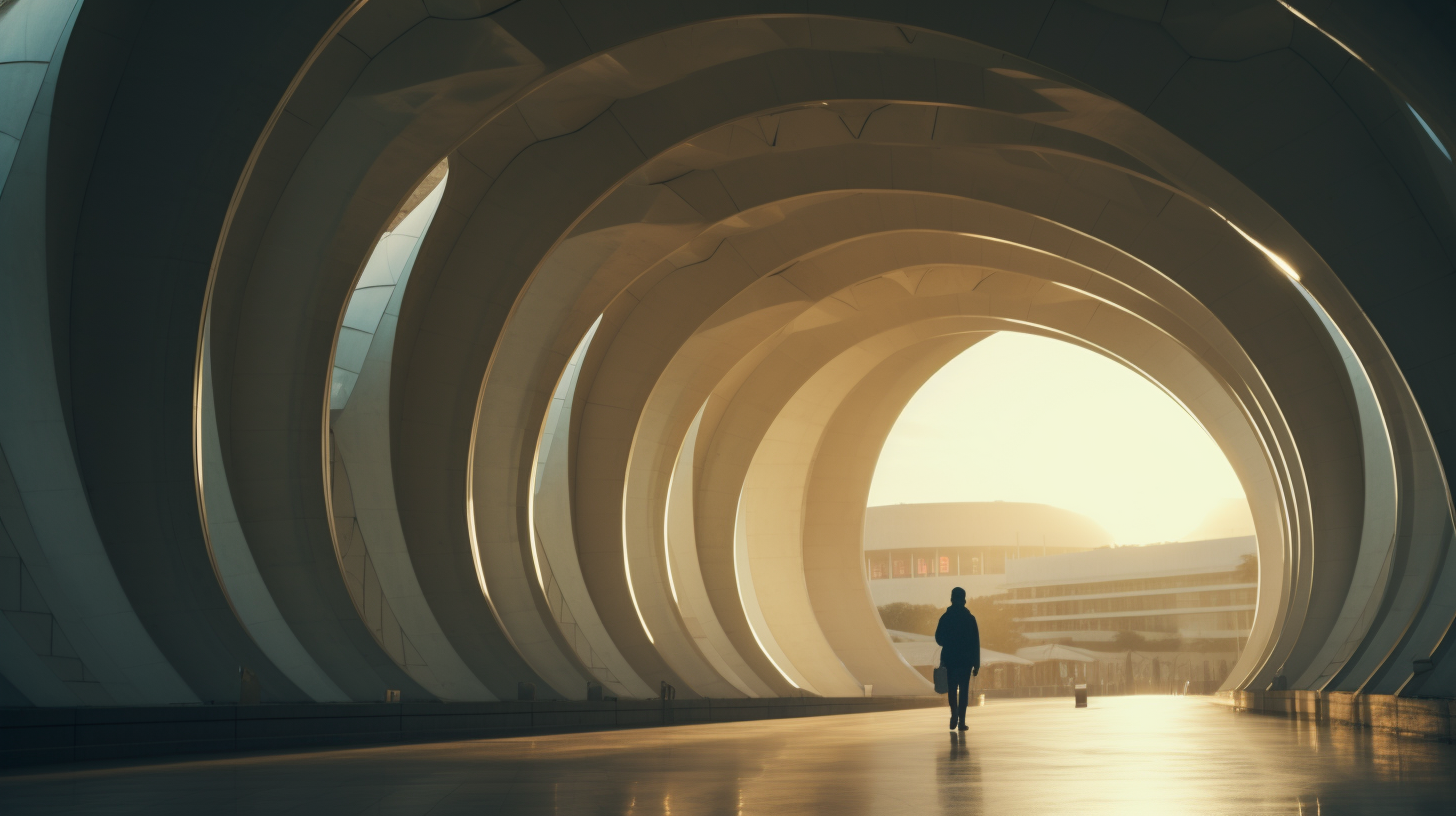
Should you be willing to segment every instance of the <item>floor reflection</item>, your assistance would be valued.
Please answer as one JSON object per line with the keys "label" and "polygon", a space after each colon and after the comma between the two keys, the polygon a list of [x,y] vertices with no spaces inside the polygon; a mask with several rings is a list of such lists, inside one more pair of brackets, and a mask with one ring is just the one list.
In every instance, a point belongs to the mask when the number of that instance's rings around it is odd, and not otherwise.
{"label": "floor reflection", "polygon": [[982,789],[981,768],[976,741],[967,739],[967,734],[952,731],[949,736],[949,749],[937,757],[936,777],[933,781],[937,791],[940,808],[942,813],[982,813]]}
{"label": "floor reflection", "polygon": [[1070,700],[994,701],[968,712],[969,734],[947,733],[942,710],[935,709],[850,716],[155,763],[126,767],[73,768],[0,775],[0,811],[9,816],[38,813],[137,814],[493,814],[839,814],[1114,813],[1119,814],[1416,814],[1456,812],[1456,746],[1395,738],[1388,734],[1229,711],[1196,698],[1139,697],[1093,700],[1088,709],[1074,709]]}

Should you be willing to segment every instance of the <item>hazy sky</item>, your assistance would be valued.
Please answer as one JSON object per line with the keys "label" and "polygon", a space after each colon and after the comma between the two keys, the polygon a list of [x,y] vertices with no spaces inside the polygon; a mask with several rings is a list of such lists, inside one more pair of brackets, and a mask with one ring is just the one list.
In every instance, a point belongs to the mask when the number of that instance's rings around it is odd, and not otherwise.
{"label": "hazy sky", "polygon": [[996,500],[1040,502],[1080,512],[1102,524],[1121,545],[1178,539],[1199,523],[1219,500],[1244,494],[1224,455],[1199,424],[1177,403],[1140,375],[1102,356],[1067,343],[1026,334],[1001,332],[973,346],[934,375],[909,403],[888,437],[871,486],[869,504]]}

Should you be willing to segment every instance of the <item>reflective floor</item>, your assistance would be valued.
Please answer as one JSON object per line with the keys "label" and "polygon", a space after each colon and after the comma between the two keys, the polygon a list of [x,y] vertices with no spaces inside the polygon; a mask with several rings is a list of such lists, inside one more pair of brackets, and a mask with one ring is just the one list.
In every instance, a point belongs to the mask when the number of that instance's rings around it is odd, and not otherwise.
{"label": "reflective floor", "polygon": [[941,709],[788,720],[180,761],[48,769],[0,775],[0,812],[9,816],[38,813],[115,814],[584,814],[933,814],[937,813],[1052,814],[1456,814],[1456,746],[1410,740],[1344,727],[1315,727],[1295,720],[1237,713],[1197,698],[1135,697],[1093,700],[1090,708],[1076,711],[1069,700],[995,701],[970,713],[971,732],[961,740],[949,735]]}

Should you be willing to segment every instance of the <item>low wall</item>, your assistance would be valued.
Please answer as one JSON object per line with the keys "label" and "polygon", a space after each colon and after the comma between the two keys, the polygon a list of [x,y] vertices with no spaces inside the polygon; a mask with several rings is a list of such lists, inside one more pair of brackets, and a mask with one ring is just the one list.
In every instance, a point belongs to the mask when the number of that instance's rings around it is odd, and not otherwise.
{"label": "low wall", "polygon": [[1320,721],[1389,730],[1404,735],[1450,742],[1452,736],[1452,719],[1456,712],[1456,700],[1407,698],[1384,695],[1367,695],[1343,692],[1286,691],[1224,691],[1214,696],[1217,701],[1240,710],[1302,717]]}
{"label": "low wall", "polygon": [[[1129,690],[1126,684],[1118,683],[1099,684],[1095,683],[1086,684],[1088,697],[1101,697],[1143,695],[1190,695],[1201,696],[1213,694],[1219,685],[1218,681],[1179,681],[1156,684],[1149,683],[1138,684]],[[1018,686],[1007,688],[985,688],[977,690],[989,699],[1003,699],[1049,697],[1061,697],[1070,698],[1074,696],[1074,686]]]}
{"label": "low wall", "polygon": [[927,697],[718,699],[581,702],[555,701],[472,703],[287,704],[69,708],[0,708],[0,767],[78,761],[219,752],[437,741],[542,733],[847,714],[945,705],[943,696]]}

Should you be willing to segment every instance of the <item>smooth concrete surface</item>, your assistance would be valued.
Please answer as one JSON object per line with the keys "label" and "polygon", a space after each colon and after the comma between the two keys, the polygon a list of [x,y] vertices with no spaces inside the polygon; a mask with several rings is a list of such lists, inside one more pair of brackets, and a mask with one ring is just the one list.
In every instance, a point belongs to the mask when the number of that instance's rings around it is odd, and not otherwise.
{"label": "smooth concrete surface", "polygon": [[0,708],[0,767],[95,760],[242,751],[451,740],[509,735],[539,731],[576,731],[699,722],[720,722],[844,714],[940,706],[938,697],[799,698],[563,701],[559,700],[458,703],[359,703],[335,705],[304,704],[65,708]]}
{"label": "smooth concrete surface", "polygon": [[970,711],[967,736],[949,735],[939,709],[850,715],[803,720],[733,723],[370,748],[124,765],[113,763],[11,773],[0,778],[0,800],[7,814],[114,813],[181,814],[546,814],[606,813],[661,814],[1085,814],[1448,814],[1456,804],[1456,747],[1367,731],[1237,713],[1196,697],[1093,698],[1088,708],[1075,710],[1070,699],[996,702]]}

